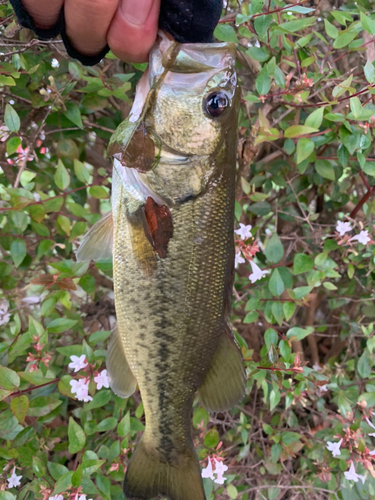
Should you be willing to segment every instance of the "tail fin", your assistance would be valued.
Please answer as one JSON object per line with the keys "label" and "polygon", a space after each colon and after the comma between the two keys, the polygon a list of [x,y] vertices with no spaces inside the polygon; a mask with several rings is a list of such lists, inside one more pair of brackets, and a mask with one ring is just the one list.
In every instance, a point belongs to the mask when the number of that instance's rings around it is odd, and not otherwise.
{"label": "tail fin", "polygon": [[153,499],[160,495],[164,495],[173,500],[206,500],[200,469],[197,457],[193,448],[187,450],[176,458],[176,463],[172,465],[162,461],[158,451],[142,439],[138,445],[129,464],[124,483],[124,492],[126,500],[144,500]]}

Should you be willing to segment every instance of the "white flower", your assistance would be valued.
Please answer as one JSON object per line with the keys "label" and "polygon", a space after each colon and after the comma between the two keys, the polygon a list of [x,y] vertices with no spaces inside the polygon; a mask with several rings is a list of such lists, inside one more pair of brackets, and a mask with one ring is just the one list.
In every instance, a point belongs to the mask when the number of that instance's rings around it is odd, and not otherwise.
{"label": "white flower", "polygon": [[215,483],[220,484],[224,484],[224,482],[226,479],[223,475],[228,469],[228,468],[223,462],[219,461],[215,458],[214,460],[215,464],[215,472],[217,476],[216,480],[215,478],[214,481]]}
{"label": "white flower", "polygon": [[347,232],[351,231],[352,229],[350,222],[346,222],[338,221],[336,227],[336,231],[340,234],[338,235],[342,236]]}
{"label": "white flower", "polygon": [[[86,494],[80,494],[79,496],[77,493],[74,500],[86,500],[87,496]],[[89,499],[87,500],[91,500],[93,499]]]}
{"label": "white flower", "polygon": [[372,451],[368,453],[371,454],[369,455],[374,456],[375,454],[375,450]]}
{"label": "white flower", "polygon": [[320,393],[327,392],[328,390],[326,385],[322,385],[324,386],[320,386],[319,389],[320,389]]}
{"label": "white flower", "polygon": [[74,369],[74,372],[77,372],[82,369],[86,367],[88,363],[87,363],[85,354],[79,357],[74,355],[73,354],[70,358],[72,362],[68,365],[69,368]]}
{"label": "white flower", "polygon": [[61,495],[57,495],[49,497],[49,500],[64,500],[63,495],[59,494]]}
{"label": "white flower", "polygon": [[372,239],[368,236],[368,232],[367,230],[363,230],[357,235],[356,235],[349,239],[349,241],[353,241],[356,240],[360,243],[367,245],[367,243]]}
{"label": "white flower", "polygon": [[0,300],[0,325],[6,324],[8,323],[10,318],[10,314],[8,313],[9,305],[9,301],[6,299],[4,298]]}
{"label": "white flower", "polygon": [[240,227],[239,229],[234,231],[235,233],[239,235],[242,240],[245,240],[251,237],[252,237],[251,231],[252,227],[251,225],[245,225],[241,223],[240,222]]}
{"label": "white flower", "polygon": [[87,402],[92,401],[92,398],[88,393],[89,380],[85,381],[85,380],[86,379],[82,378],[77,381],[78,380],[71,380],[70,383],[71,387],[71,392],[76,394],[76,398],[77,400]]}
{"label": "white flower", "polygon": [[322,369],[320,365],[318,364],[320,363],[315,362],[315,363],[312,368],[313,368],[313,370],[317,371],[321,371]]}
{"label": "white flower", "polygon": [[101,372],[95,377],[94,376],[94,380],[97,385],[97,390],[100,390],[102,387],[109,388],[109,383],[107,374],[107,370],[106,369]]}
{"label": "white flower", "polygon": [[269,271],[267,270],[262,270],[257,266],[253,260],[249,262],[251,263],[250,264],[252,269],[252,274],[249,275],[249,279],[251,280],[251,283],[255,283],[258,280],[262,279],[265,275],[269,273]]}
{"label": "white flower", "polygon": [[207,467],[202,470],[202,478],[209,478],[213,480],[215,480],[214,474],[213,473],[212,464],[210,458],[208,458],[208,463]]}
{"label": "white flower", "polygon": [[343,439],[340,439],[340,441],[336,443],[327,441],[327,449],[332,452],[333,457],[339,456],[341,453],[340,449]]}
{"label": "white flower", "polygon": [[20,486],[21,482],[22,475],[18,476],[17,476],[15,472],[15,468],[14,466],[11,476],[7,480],[9,484],[8,483],[8,488],[11,488]]}
{"label": "white flower", "polygon": [[237,268],[239,264],[241,264],[245,262],[245,259],[242,257],[241,252],[242,251],[240,251],[235,254],[235,267]]}
{"label": "white flower", "polygon": [[352,480],[357,483],[359,478],[362,482],[364,484],[366,477],[367,476],[361,475],[356,473],[354,466],[354,464],[352,461],[349,471],[344,472],[344,475],[347,480]]}
{"label": "white flower", "polygon": [[365,419],[370,427],[371,427],[375,429],[375,427],[366,415]]}

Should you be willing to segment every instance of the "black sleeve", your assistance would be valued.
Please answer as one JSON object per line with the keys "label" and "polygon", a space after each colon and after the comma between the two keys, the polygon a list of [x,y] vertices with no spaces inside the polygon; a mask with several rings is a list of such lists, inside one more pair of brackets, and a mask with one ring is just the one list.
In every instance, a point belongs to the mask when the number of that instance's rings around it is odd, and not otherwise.
{"label": "black sleeve", "polygon": [[[213,32],[220,18],[222,7],[222,0],[161,0],[161,8],[159,20],[159,24],[160,28],[168,32],[180,43],[209,43],[213,41]],[[87,56],[80,53],[73,47],[68,38],[65,31],[64,12],[62,7],[58,20],[55,25],[48,29],[41,29],[36,27],[33,20],[24,7],[21,0],[9,0],[15,12],[21,26],[32,30],[40,40],[47,40],[55,37],[60,34],[67,50],[69,56],[77,59],[82,63],[89,66],[97,64],[106,55],[109,50],[108,45],[101,50],[98,54],[91,56]]]}
{"label": "black sleeve", "polygon": [[213,42],[213,32],[220,18],[222,9],[222,0],[161,0],[161,8],[159,20],[159,24],[160,28],[168,32],[173,36],[175,40],[181,43],[208,43]]}

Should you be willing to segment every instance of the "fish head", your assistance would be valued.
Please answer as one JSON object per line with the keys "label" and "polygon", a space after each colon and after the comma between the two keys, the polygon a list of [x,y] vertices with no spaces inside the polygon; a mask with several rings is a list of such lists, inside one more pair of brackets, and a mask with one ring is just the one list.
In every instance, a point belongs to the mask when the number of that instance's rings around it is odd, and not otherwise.
{"label": "fish head", "polygon": [[114,166],[122,185],[129,196],[140,204],[145,203],[148,197],[152,197],[156,203],[170,206],[195,197],[207,191],[213,180],[227,171],[234,179],[237,120],[239,92],[235,67],[236,46],[232,43],[178,44],[162,33],[150,54],[149,66],[137,86],[134,103],[130,115],[119,127],[111,139],[109,151],[114,157]]}
{"label": "fish head", "polygon": [[231,43],[191,44],[171,44],[168,48],[163,50],[163,41],[151,52],[149,77],[151,85],[155,85],[155,89],[146,118],[146,126],[159,140],[165,151],[175,152],[177,156],[211,156],[223,143],[230,127],[234,125],[237,113],[238,89],[235,67],[235,45]]}

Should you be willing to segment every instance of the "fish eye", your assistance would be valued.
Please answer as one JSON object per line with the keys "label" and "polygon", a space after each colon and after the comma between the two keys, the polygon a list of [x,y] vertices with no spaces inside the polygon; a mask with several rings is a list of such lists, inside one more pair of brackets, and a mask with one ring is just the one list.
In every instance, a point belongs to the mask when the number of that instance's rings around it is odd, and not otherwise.
{"label": "fish eye", "polygon": [[205,102],[205,112],[212,117],[218,117],[226,110],[230,103],[227,95],[223,92],[213,92],[206,97]]}

